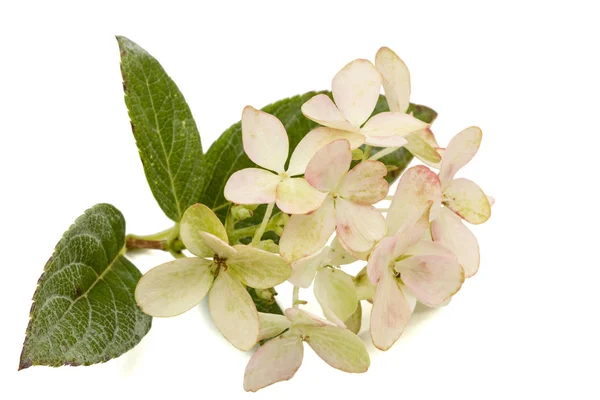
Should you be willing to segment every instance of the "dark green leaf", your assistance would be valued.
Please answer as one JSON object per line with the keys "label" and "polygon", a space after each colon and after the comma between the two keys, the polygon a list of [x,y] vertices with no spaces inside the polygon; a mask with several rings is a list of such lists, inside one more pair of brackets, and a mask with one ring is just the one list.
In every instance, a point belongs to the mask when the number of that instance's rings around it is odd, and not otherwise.
{"label": "dark green leaf", "polygon": [[125,243],[125,222],[121,213],[110,204],[98,204],[87,211],[75,221],[57,245],[40,278],[34,296],[19,368],[23,369],[35,365],[59,366],[64,365],[87,365],[102,362],[117,357],[137,345],[151,327],[151,318],[138,309],[134,297],[134,291],[141,274],[134,265],[124,257]]}
{"label": "dark green leaf", "polygon": [[175,84],[166,73],[157,60],[135,43],[124,37],[117,36],[121,54],[121,67],[125,97],[133,132],[144,168],[145,174],[155,199],[168,217],[177,222],[189,206],[196,203],[201,194],[201,170],[202,148],[199,134],[191,112],[183,96]]}

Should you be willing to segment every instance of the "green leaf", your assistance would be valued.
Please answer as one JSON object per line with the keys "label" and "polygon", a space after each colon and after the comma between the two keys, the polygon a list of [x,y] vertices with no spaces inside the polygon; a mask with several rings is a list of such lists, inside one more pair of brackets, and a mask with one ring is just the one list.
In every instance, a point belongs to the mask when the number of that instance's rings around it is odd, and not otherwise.
{"label": "green leaf", "polygon": [[134,291],[141,274],[134,265],[123,256],[125,249],[125,222],[121,213],[110,204],[98,204],[81,215],[63,236],[46,265],[35,292],[19,366],[20,370],[35,365],[59,366],[64,365],[87,365],[107,361],[124,353],[137,345],[151,327],[151,317],[146,315],[137,307],[134,297]]}
{"label": "green leaf", "polygon": [[171,219],[178,222],[186,209],[199,199],[201,191],[202,146],[199,134],[191,112],[183,96],[176,85],[166,73],[157,60],[135,43],[125,37],[117,36],[121,57],[121,68],[125,97],[133,132],[144,168],[145,174],[153,194],[164,213]]}

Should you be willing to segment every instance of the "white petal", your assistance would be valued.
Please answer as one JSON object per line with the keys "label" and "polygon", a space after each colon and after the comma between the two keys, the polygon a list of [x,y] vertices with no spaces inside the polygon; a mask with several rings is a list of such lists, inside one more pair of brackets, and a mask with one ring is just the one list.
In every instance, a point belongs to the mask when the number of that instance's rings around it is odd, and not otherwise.
{"label": "white petal", "polygon": [[377,348],[384,351],[390,348],[397,340],[401,335],[409,320],[411,315],[411,308],[404,294],[399,287],[397,282],[391,272],[386,272],[378,282],[370,318],[370,332],[373,343]]}
{"label": "white petal", "polygon": [[312,255],[300,259],[292,263],[292,276],[289,278],[289,282],[296,286],[303,288],[308,288],[312,283],[318,268],[325,265],[325,261],[329,251],[328,247],[324,247],[323,249]]}
{"label": "white petal", "polygon": [[333,79],[332,84],[332,89],[333,97],[338,108],[347,121],[356,127],[360,127],[372,113],[378,100],[381,86],[381,75],[372,63],[367,60],[359,59],[353,61],[340,70]]}
{"label": "white petal", "polygon": [[374,137],[405,136],[428,128],[429,124],[419,120],[411,115],[398,112],[383,112],[371,117],[360,131],[366,136],[368,142],[370,137]]}
{"label": "white petal", "polygon": [[443,203],[463,219],[473,224],[480,224],[485,222],[491,217],[491,206],[488,198],[478,185],[467,179],[459,178],[451,181],[443,193]]}
{"label": "white petal", "polygon": [[464,270],[466,279],[472,276],[478,271],[480,258],[478,242],[476,238],[473,234],[452,211],[444,207],[441,210],[439,218],[431,223],[431,230],[434,241],[438,242],[453,252],[457,257]]}
{"label": "white petal", "polygon": [[317,151],[307,166],[305,174],[305,179],[315,188],[321,191],[326,192],[336,191],[349,168],[352,161],[352,155],[348,140],[336,140],[326,145]]}
{"label": "white petal", "polygon": [[254,392],[275,383],[291,379],[302,363],[303,355],[303,345],[302,341],[298,336],[292,335],[283,335],[271,340],[259,348],[253,355],[246,368],[244,378],[244,390]]}
{"label": "white petal", "polygon": [[444,151],[439,176],[443,186],[446,187],[454,177],[457,171],[467,164],[474,156],[479,148],[482,137],[481,129],[477,127],[469,127],[454,136]]}
{"label": "white petal", "polygon": [[409,257],[395,264],[395,268],[396,272],[400,273],[400,278],[420,302],[431,307],[442,305],[459,290],[464,280],[464,272],[457,259],[454,255],[450,256],[430,255],[419,255]]}
{"label": "white petal", "polygon": [[213,254],[217,254],[220,258],[228,258],[236,254],[236,250],[230,245],[219,238],[209,233],[205,232],[198,232],[199,237],[208,248],[212,250]]}
{"label": "white petal", "polygon": [[339,194],[346,199],[359,204],[373,204],[385,198],[389,189],[389,185],[384,178],[387,174],[387,169],[385,165],[378,161],[366,161],[358,164],[345,175],[339,188]]}
{"label": "white petal", "polygon": [[[406,255],[416,256],[425,255],[434,255],[446,257],[456,257],[454,253],[449,249],[438,242],[433,242],[430,237],[420,240],[406,251]],[[428,232],[429,236],[432,233]]]}
{"label": "white petal", "polygon": [[401,136],[369,136],[365,138],[365,144],[372,146],[381,147],[402,147],[406,145],[407,141],[405,137]]}
{"label": "white petal", "polygon": [[209,308],[213,321],[218,329],[228,341],[240,350],[246,351],[252,348],[258,340],[259,328],[259,321],[256,307],[251,297],[241,283],[234,279],[225,271],[221,270],[214,282],[213,286],[209,294]]}
{"label": "white petal", "polygon": [[330,97],[324,94],[318,94],[310,99],[302,105],[301,110],[304,115],[309,119],[318,123],[324,126],[344,131],[356,132],[357,128],[347,121],[330,98]]}
{"label": "white petal", "polygon": [[303,137],[294,150],[291,157],[287,173],[291,176],[301,175],[305,173],[306,167],[317,151],[326,145],[336,140],[345,139],[349,141],[351,149],[355,149],[361,146],[364,142],[365,138],[363,134],[339,130],[323,127],[319,127],[310,131],[307,135]]}
{"label": "white petal", "polygon": [[379,242],[374,249],[369,258],[367,266],[367,270],[369,279],[372,284],[377,284],[389,271],[395,258],[398,256],[395,252],[397,244],[397,239],[394,237],[386,237]]}
{"label": "white petal", "polygon": [[410,90],[410,76],[408,68],[402,60],[390,49],[386,47],[381,47],[377,53],[375,59],[375,65],[382,75],[383,81],[383,86],[388,104],[391,111],[406,112],[409,106]]}
{"label": "white petal", "polygon": [[327,196],[321,207],[309,214],[303,215],[292,215],[285,227],[279,242],[280,254],[287,260],[291,262],[310,256],[324,247],[335,229],[335,213],[332,196]]}
{"label": "white petal", "polygon": [[313,211],[320,207],[328,194],[319,191],[311,186],[304,178],[286,178],[277,185],[277,192],[276,205],[284,212],[290,214],[305,214]]}
{"label": "white petal", "polygon": [[227,200],[237,204],[268,204],[274,202],[276,198],[276,194],[277,186],[281,180],[279,176],[265,170],[256,168],[247,168],[235,172],[228,180],[224,189],[224,195]]}
{"label": "white petal", "polygon": [[339,197],[335,200],[336,231],[340,241],[347,247],[356,252],[366,252],[372,249],[376,242],[385,236],[386,232],[386,227],[385,220],[381,213],[371,206],[357,204]]}
{"label": "white petal", "polygon": [[260,329],[258,340],[263,340],[272,338],[280,334],[287,329],[291,328],[291,322],[286,316],[282,315],[267,313],[258,312],[259,319]]}
{"label": "white petal", "polygon": [[419,132],[405,136],[408,142],[404,147],[408,150],[415,156],[428,165],[439,169],[441,164],[441,157],[436,148],[432,147],[427,141],[420,136]]}
{"label": "white petal", "polygon": [[187,249],[195,255],[199,257],[213,257],[214,251],[207,247],[198,232],[207,232],[219,238],[225,242],[229,242],[226,231],[220,220],[210,208],[202,204],[196,204],[191,206],[185,211],[180,223],[180,237]]}
{"label": "white petal", "polygon": [[244,151],[253,162],[262,167],[279,173],[284,171],[284,166],[288,156],[289,146],[288,136],[284,127],[280,120],[272,115],[256,109],[250,106],[244,108],[242,116],[242,134]]}
{"label": "white petal", "polygon": [[228,258],[227,263],[230,272],[238,278],[242,283],[253,288],[262,289],[270,288],[280,284],[288,279],[291,275],[291,267],[282,257],[276,254],[245,245],[236,245],[234,247],[237,252]]}
{"label": "white petal", "polygon": [[195,257],[175,260],[155,267],[142,276],[135,289],[135,300],[143,312],[154,317],[169,317],[181,314],[199,304],[211,287],[214,277],[210,270],[211,261]]}
{"label": "white petal", "polygon": [[410,225],[422,217],[423,214],[428,212],[432,205],[441,201],[441,188],[439,180],[435,173],[425,166],[416,166],[407,170],[401,177],[386,217],[389,233],[395,233],[404,225]]}
{"label": "white petal", "polygon": [[348,330],[340,327],[327,326],[325,327],[308,327],[301,329],[306,335],[305,340],[317,354],[318,356],[331,366],[342,371],[353,373],[360,373],[368,370],[370,363],[370,359],[364,344],[360,338]]}
{"label": "white petal", "polygon": [[331,313],[340,321],[345,321],[353,314],[356,309],[358,302],[355,285],[351,276],[339,269],[327,268],[323,268],[318,271],[316,275],[314,287],[314,293],[316,298],[323,310],[324,314],[327,318],[336,322],[336,319],[332,319]]}

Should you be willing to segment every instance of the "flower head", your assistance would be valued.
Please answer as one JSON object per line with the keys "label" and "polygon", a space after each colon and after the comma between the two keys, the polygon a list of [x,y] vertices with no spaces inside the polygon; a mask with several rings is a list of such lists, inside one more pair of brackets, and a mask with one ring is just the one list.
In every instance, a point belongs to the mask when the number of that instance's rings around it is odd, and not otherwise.
{"label": "flower head", "polygon": [[278,255],[244,245],[229,246],[225,228],[215,214],[205,205],[197,204],[188,208],[182,217],[180,235],[188,250],[197,257],[180,259],[157,266],[143,275],[136,288],[135,296],[138,306],[147,314],[157,317],[169,317],[178,315],[197,305],[208,294],[209,308],[213,321],[224,337],[240,350],[249,350],[257,342],[259,333],[259,322],[256,307],[244,285],[258,289],[267,289],[281,283],[290,277],[291,271],[289,264]]}
{"label": "flower head", "polygon": [[257,349],[247,365],[244,378],[244,390],[249,391],[256,391],[277,382],[291,379],[302,363],[304,347],[303,342],[307,343],[317,354],[321,358],[332,367],[346,372],[357,373],[365,372],[369,368],[370,362],[368,353],[361,339],[347,329],[340,327],[307,312],[292,308],[285,311],[285,315],[267,314],[259,313],[260,321],[260,331],[259,340],[273,338]]}
{"label": "flower head", "polygon": [[294,261],[312,254],[322,248],[335,230],[340,241],[344,246],[356,252],[369,251],[377,240],[381,239],[386,233],[385,221],[382,215],[371,205],[385,198],[389,187],[384,178],[388,172],[385,165],[377,161],[368,161],[360,163],[349,171],[352,159],[350,145],[347,140],[342,139],[331,142],[317,152],[306,167],[305,179],[314,187],[327,195],[321,207],[308,215],[293,215],[284,229],[280,243],[280,249],[282,256],[290,261]]}
{"label": "flower head", "polygon": [[287,171],[284,166],[288,157],[289,145],[289,140],[284,126],[276,117],[247,105],[242,114],[242,134],[244,151],[253,162],[266,169],[254,168],[248,168],[237,171],[227,181],[224,191],[225,199],[238,204],[262,204],[275,202],[282,211],[289,214],[303,214],[314,210],[320,206],[323,202],[325,195],[312,187],[302,178],[293,178],[304,173],[309,157],[302,155],[303,149],[296,149],[292,155]]}

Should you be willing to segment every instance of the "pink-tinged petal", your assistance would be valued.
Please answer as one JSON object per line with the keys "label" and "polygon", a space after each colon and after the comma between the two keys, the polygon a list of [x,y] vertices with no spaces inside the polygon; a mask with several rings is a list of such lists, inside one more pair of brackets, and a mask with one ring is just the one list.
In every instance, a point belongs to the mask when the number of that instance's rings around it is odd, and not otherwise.
{"label": "pink-tinged petal", "polygon": [[389,189],[389,185],[384,178],[387,174],[387,169],[385,165],[378,161],[366,161],[358,164],[344,176],[338,192],[342,197],[355,203],[367,205],[368,204],[373,204],[385,198]]}
{"label": "pink-tinged petal", "polygon": [[422,217],[411,225],[407,224],[403,224],[400,229],[396,232],[395,237],[397,239],[397,243],[394,252],[397,258],[398,256],[409,254],[408,251],[417,243],[425,237],[430,225],[426,214],[423,214]]}
{"label": "pink-tinged petal", "polygon": [[464,178],[453,179],[443,192],[443,204],[462,218],[467,221],[473,224],[480,224],[485,222],[491,217],[491,206],[487,196],[476,183]]}
{"label": "pink-tinged petal", "polygon": [[444,151],[439,176],[443,186],[446,187],[454,177],[456,173],[472,159],[478,150],[482,139],[482,132],[480,128],[476,127],[469,127],[453,137]]}
{"label": "pink-tinged petal", "polygon": [[250,350],[255,345],[258,340],[259,330],[259,321],[257,309],[252,299],[243,285],[238,281],[234,279],[225,271],[221,270],[214,282],[209,294],[209,310],[214,323],[217,328],[228,341],[237,348],[244,351]]}
{"label": "pink-tinged petal", "polygon": [[301,329],[305,336],[305,340],[321,359],[334,368],[347,372],[354,373],[361,373],[368,370],[370,363],[370,359],[364,344],[360,338],[353,333],[346,329],[341,327],[325,326],[327,327],[306,327]]}
{"label": "pink-tinged petal", "polygon": [[314,188],[303,178],[286,178],[280,182],[277,188],[276,204],[284,213],[291,214],[306,214],[320,208],[328,194],[324,193]]}
{"label": "pink-tinged petal", "polygon": [[142,276],[135,289],[135,301],[143,312],[154,317],[172,317],[180,314],[199,304],[208,292],[212,285],[214,277],[210,270],[211,261],[195,257],[175,260],[155,267]]}
{"label": "pink-tinged petal", "polygon": [[326,192],[336,191],[349,168],[352,161],[352,153],[350,149],[350,145],[348,141],[342,139],[333,141],[317,151],[307,166],[305,174],[305,178],[311,186],[321,191]]}
{"label": "pink-tinged petal", "polygon": [[329,250],[326,246],[323,249],[312,255],[300,259],[292,263],[292,274],[288,281],[294,285],[303,288],[308,288],[312,283],[318,268],[325,265]]}
{"label": "pink-tinged petal", "polygon": [[441,188],[439,179],[435,173],[425,166],[416,166],[407,170],[401,177],[397,188],[386,217],[388,228],[388,232],[392,234],[396,232],[404,225],[412,225],[416,221],[420,219],[424,213],[427,213],[434,203],[441,201]]}
{"label": "pink-tinged petal", "polygon": [[376,293],[373,299],[373,306],[370,318],[370,332],[372,341],[376,348],[383,351],[388,350],[397,340],[401,335],[411,316],[411,308],[404,294],[399,287],[395,277],[388,270],[378,282],[377,286]]}
{"label": "pink-tinged petal", "polygon": [[433,147],[419,135],[418,132],[406,136],[408,143],[404,147],[408,150],[415,156],[428,165],[439,169],[441,164],[441,157],[436,148]]}
{"label": "pink-tinged petal", "polygon": [[444,206],[441,210],[439,218],[431,223],[431,230],[434,241],[440,243],[454,253],[457,257],[464,270],[466,279],[472,276],[477,272],[479,266],[480,257],[478,243],[476,238],[470,230],[464,225],[459,217]]}
{"label": "pink-tinged petal", "polygon": [[280,334],[286,330],[291,328],[291,322],[288,318],[283,315],[258,312],[260,328],[258,339],[259,341],[272,338]]}
{"label": "pink-tinged petal", "polygon": [[396,257],[395,251],[397,244],[397,239],[394,237],[386,237],[380,241],[374,249],[369,258],[367,266],[367,271],[369,279],[372,284],[377,284],[389,271]]}
{"label": "pink-tinged petal", "polygon": [[248,168],[235,172],[228,180],[224,189],[224,195],[227,200],[237,204],[266,204],[274,202],[276,198],[276,194],[277,186],[281,180],[279,176],[265,170],[256,168]]}
{"label": "pink-tinged petal", "polygon": [[454,255],[450,256],[432,255],[415,255],[407,258],[395,264],[395,271],[400,274],[400,279],[404,283],[420,302],[428,306],[433,307],[441,305],[458,291],[464,281],[464,272],[457,259]]}
{"label": "pink-tinged petal", "polygon": [[432,147],[439,150],[440,147],[431,128],[429,126],[429,128],[422,130],[416,133],[423,139],[423,140]]}
{"label": "pink-tinged petal", "polygon": [[222,258],[228,258],[233,256],[238,252],[234,248],[227,243],[221,239],[209,233],[205,232],[198,232],[198,236],[206,246],[208,248],[215,254]]}
{"label": "pink-tinged petal", "polygon": [[247,286],[259,289],[265,289],[273,287],[280,284],[288,279],[291,275],[291,266],[279,255],[249,246],[245,245],[236,245],[234,247],[237,252],[228,258],[227,263],[230,272]]}
{"label": "pink-tinged petal", "polygon": [[289,148],[289,140],[285,128],[279,119],[263,111],[257,110],[250,106],[244,108],[242,116],[242,134],[244,151],[253,162],[262,167],[279,173],[284,171],[284,166],[288,156]]}
{"label": "pink-tinged petal", "polygon": [[356,252],[367,252],[371,250],[377,241],[384,237],[386,233],[386,226],[384,216],[372,206],[357,204],[342,198],[338,197],[335,201],[336,231],[339,239],[346,247],[351,249]]}
{"label": "pink-tinged petal", "polygon": [[493,196],[487,195],[488,203],[489,201],[490,206],[493,206],[495,203],[495,198]]}
{"label": "pink-tinged petal", "polygon": [[397,112],[383,112],[371,117],[360,131],[367,137],[366,141],[368,142],[371,137],[407,136],[408,135],[425,129],[429,127],[429,124],[423,122],[411,115]]}
{"label": "pink-tinged petal", "polygon": [[355,284],[351,276],[339,269],[329,268],[322,268],[317,272],[314,287],[314,293],[316,298],[323,310],[325,317],[339,325],[344,325],[343,321],[347,320],[355,312],[358,302]]}
{"label": "pink-tinged petal", "polygon": [[309,256],[315,253],[324,247],[335,229],[335,213],[332,196],[327,196],[320,208],[309,214],[303,215],[292,215],[285,227],[279,242],[280,254],[288,261],[293,262]]}
{"label": "pink-tinged petal", "polygon": [[365,137],[360,133],[338,130],[325,127],[319,127],[310,131],[299,143],[292,154],[287,172],[289,176],[303,175],[309,162],[313,158],[317,151],[326,145],[336,140],[345,139],[350,143],[351,150],[359,147],[364,143]]}
{"label": "pink-tinged petal", "polygon": [[360,127],[372,113],[378,100],[381,86],[381,74],[370,61],[362,59],[357,59],[348,64],[334,76],[332,83],[332,93],[337,107],[346,120],[356,127]]}
{"label": "pink-tinged petal", "polygon": [[316,327],[333,326],[337,326],[329,321],[319,317],[309,312],[295,308],[289,308],[284,311],[285,316],[292,321],[292,325],[295,327],[302,327],[309,326]]}
{"label": "pink-tinged petal", "polygon": [[309,119],[318,123],[324,126],[344,131],[356,132],[357,128],[347,121],[337,107],[330,98],[330,97],[324,94],[318,94],[310,99],[302,105],[301,110],[304,115]]}
{"label": "pink-tinged petal", "polygon": [[302,363],[303,355],[303,343],[299,336],[295,335],[287,335],[285,334],[271,340],[259,348],[253,355],[246,368],[244,378],[244,390],[254,392],[275,383],[291,379]]}
{"label": "pink-tinged petal", "polygon": [[383,87],[388,104],[391,111],[406,112],[409,106],[410,90],[410,76],[408,68],[402,60],[390,49],[386,47],[381,47],[377,53],[375,59],[375,65],[382,75],[383,81]]}
{"label": "pink-tinged petal", "polygon": [[[420,240],[406,251],[406,255],[415,256],[419,256],[434,255],[443,257],[456,258],[455,254],[449,249],[438,242],[433,242],[429,237],[424,239]],[[430,235],[430,232],[427,233]]]}
{"label": "pink-tinged petal", "polygon": [[365,139],[365,144],[372,146],[381,147],[402,147],[406,145],[407,141],[405,137],[401,136],[366,136]]}

